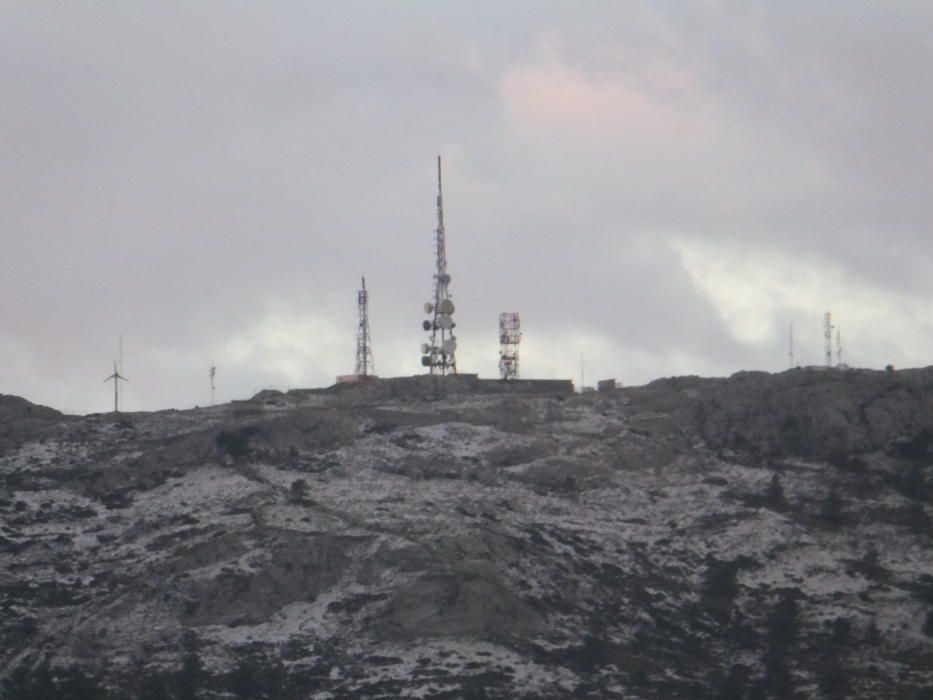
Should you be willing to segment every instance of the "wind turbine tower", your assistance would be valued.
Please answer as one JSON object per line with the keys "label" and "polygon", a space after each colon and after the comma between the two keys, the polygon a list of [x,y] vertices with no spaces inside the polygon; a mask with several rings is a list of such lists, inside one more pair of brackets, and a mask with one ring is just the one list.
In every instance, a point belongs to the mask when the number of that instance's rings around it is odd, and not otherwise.
{"label": "wind turbine tower", "polygon": [[[123,336],[121,332],[118,339],[118,360],[117,371],[122,374],[124,370]],[[123,398],[121,395],[119,408],[122,410],[123,406]]]}
{"label": "wind turbine tower", "polygon": [[128,382],[129,381],[118,372],[117,361],[114,359],[114,372],[104,380],[105,383],[112,380],[114,383],[114,411],[115,413],[120,411],[119,396],[119,382],[121,381]]}
{"label": "wind turbine tower", "polygon": [[422,365],[428,368],[431,375],[457,374],[455,355],[457,344],[453,331],[455,324],[452,317],[455,308],[449,293],[449,285],[451,278],[447,271],[445,232],[443,212],[441,156],[437,157],[438,174],[437,223],[435,242],[436,267],[434,277],[434,300],[425,304],[425,313],[432,315],[432,319],[423,321],[423,329],[430,333],[430,340],[422,345]]}
{"label": "wind turbine tower", "polygon": [[358,325],[355,374],[360,378],[375,376],[372,343],[369,324],[368,307],[368,294],[365,283],[365,277],[362,277],[362,286],[358,293]]}

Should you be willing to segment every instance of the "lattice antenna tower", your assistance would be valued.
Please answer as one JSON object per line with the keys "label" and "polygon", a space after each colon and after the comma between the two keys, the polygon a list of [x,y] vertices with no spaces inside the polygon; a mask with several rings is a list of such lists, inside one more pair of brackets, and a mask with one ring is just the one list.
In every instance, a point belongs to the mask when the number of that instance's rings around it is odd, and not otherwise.
{"label": "lattice antenna tower", "polygon": [[833,341],[832,334],[833,328],[830,311],[824,314],[824,329],[825,351],[825,364],[827,368],[831,368],[833,366],[832,355],[832,349]]}
{"label": "lattice antenna tower", "polygon": [[451,278],[447,270],[446,248],[443,206],[441,157],[437,156],[438,178],[437,215],[437,227],[435,233],[435,249],[436,267],[434,277],[434,301],[425,304],[425,313],[431,315],[431,319],[423,321],[423,329],[430,333],[430,340],[422,345],[422,365],[428,368],[431,375],[457,374],[455,353],[458,345],[453,330],[456,325],[451,318],[455,308],[449,293],[449,285]]}
{"label": "lattice antenna tower", "polygon": [[375,376],[372,343],[369,321],[368,308],[368,293],[365,283],[365,277],[361,279],[361,288],[358,292],[358,324],[355,374],[359,377]]}
{"label": "lattice antenna tower", "polygon": [[521,339],[520,317],[518,313],[504,312],[499,314],[499,335],[500,341],[499,362],[500,376],[502,380],[519,379],[519,346]]}
{"label": "lattice antenna tower", "polygon": [[841,330],[837,327],[836,334],[836,346],[837,366],[843,366],[843,348],[841,340]]}

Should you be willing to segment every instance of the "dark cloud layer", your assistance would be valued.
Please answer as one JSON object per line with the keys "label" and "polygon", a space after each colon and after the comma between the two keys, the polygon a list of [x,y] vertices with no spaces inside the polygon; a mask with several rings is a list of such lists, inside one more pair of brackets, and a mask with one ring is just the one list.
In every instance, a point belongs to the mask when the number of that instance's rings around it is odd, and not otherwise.
{"label": "dark cloud layer", "polygon": [[741,368],[783,369],[788,326],[793,321],[802,363],[821,360],[821,313],[831,309],[846,337],[847,358],[855,365],[924,364],[933,332],[930,309],[931,138],[933,14],[928,3],[823,2],[580,3],[518,1],[509,3],[346,2],[64,4],[11,2],[0,5],[0,294],[0,390],[76,411],[106,410],[109,395],[101,382],[124,334],[128,409],[192,405],[208,400],[207,369],[216,361],[221,399],[240,397],[264,386],[315,386],[353,368],[355,288],[364,273],[371,291],[377,370],[386,375],[419,372],[420,306],[430,295],[436,152],[444,153],[449,252],[464,370],[495,374],[497,313],[517,309],[525,320],[524,373],[576,377],[584,353],[589,377],[614,375],[629,384],[679,372],[728,373]]}

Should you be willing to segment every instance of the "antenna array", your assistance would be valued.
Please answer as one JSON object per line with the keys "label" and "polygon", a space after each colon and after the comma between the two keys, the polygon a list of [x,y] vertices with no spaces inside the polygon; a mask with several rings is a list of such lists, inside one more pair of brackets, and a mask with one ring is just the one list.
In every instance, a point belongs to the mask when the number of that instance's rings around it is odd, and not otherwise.
{"label": "antenna array", "polygon": [[456,325],[451,318],[455,308],[450,296],[448,288],[451,278],[447,271],[445,235],[443,212],[441,157],[437,157],[438,174],[437,223],[435,242],[436,269],[434,276],[434,301],[425,304],[425,313],[432,315],[432,319],[423,321],[423,330],[430,332],[430,340],[422,345],[422,365],[428,368],[431,375],[457,374],[455,354],[458,345],[453,330]]}
{"label": "antenna array", "polygon": [[518,379],[519,375],[519,344],[521,340],[520,318],[518,313],[502,312],[499,316],[499,335],[500,341],[499,362],[500,376],[502,380]]}
{"label": "antenna array", "polygon": [[358,326],[355,375],[362,378],[375,375],[373,354],[368,314],[368,294],[365,283],[365,276],[361,282],[361,289],[358,293]]}

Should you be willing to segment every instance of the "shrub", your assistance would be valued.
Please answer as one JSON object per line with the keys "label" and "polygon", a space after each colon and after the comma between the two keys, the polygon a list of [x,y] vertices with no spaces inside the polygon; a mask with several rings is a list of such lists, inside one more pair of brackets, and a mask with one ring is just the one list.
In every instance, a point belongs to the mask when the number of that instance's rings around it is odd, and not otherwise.
{"label": "shrub", "polygon": [[771,481],[765,492],[765,502],[769,505],[775,508],[783,508],[786,504],[786,500],[782,484],[779,475],[775,473],[772,477]]}
{"label": "shrub", "polygon": [[795,591],[784,591],[767,619],[767,627],[772,644],[783,649],[789,646],[793,641],[797,633],[799,625],[798,620],[798,608]]}
{"label": "shrub", "polygon": [[308,483],[303,479],[297,479],[290,484],[289,493],[290,500],[294,503],[301,503],[305,501],[308,491]]}
{"label": "shrub", "polygon": [[836,526],[845,523],[844,504],[842,497],[833,489],[831,489],[821,503],[819,514],[820,518],[830,524]]}
{"label": "shrub", "polygon": [[847,618],[839,617],[832,622],[831,643],[838,646],[843,646],[849,642],[851,637],[851,623]]}
{"label": "shrub", "polygon": [[72,666],[66,671],[57,688],[57,697],[63,700],[96,700],[103,697],[103,693],[100,688],[96,678],[85,675],[81,668],[77,666]]}
{"label": "shrub", "polygon": [[818,684],[823,694],[828,698],[836,699],[848,697],[851,690],[846,669],[837,663],[831,663],[820,675]]}
{"label": "shrub", "polygon": [[923,633],[929,637],[933,637],[933,610],[928,611],[922,628]]}
{"label": "shrub", "polygon": [[250,442],[253,436],[258,433],[260,429],[256,426],[248,426],[232,431],[221,431],[215,439],[215,444],[219,449],[236,458],[245,457],[250,454]]}

